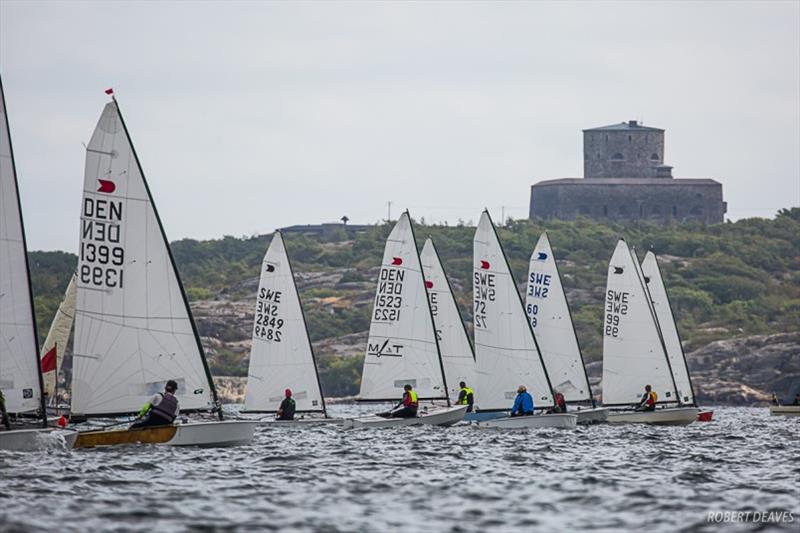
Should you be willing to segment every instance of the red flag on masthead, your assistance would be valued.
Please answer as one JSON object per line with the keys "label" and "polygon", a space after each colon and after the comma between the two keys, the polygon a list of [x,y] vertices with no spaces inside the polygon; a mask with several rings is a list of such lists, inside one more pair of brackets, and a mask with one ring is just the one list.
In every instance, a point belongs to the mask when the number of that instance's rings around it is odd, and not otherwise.
{"label": "red flag on masthead", "polygon": [[105,90],[105,93],[108,95],[113,95],[113,88],[109,88]]}

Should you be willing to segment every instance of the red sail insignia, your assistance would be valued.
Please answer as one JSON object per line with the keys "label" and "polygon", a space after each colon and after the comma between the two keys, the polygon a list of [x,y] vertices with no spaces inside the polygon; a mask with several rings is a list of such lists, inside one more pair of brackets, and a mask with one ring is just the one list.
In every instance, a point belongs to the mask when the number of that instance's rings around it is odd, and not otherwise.
{"label": "red sail insignia", "polygon": [[485,270],[490,268],[490,266],[489,262],[482,260],[479,262],[481,263],[480,267]]}
{"label": "red sail insignia", "polygon": [[393,257],[392,261],[392,265],[401,265],[403,261],[402,260],[401,258],[397,257]]}
{"label": "red sail insignia", "polygon": [[109,180],[98,179],[99,185],[97,192],[108,193],[112,193],[115,191],[116,187],[115,183]]}
{"label": "red sail insignia", "polygon": [[55,344],[41,359],[41,369],[42,373],[50,372],[56,370],[57,348]]}
{"label": "red sail insignia", "polygon": [[425,285],[428,289],[432,289],[433,287],[433,282],[431,281],[427,281],[426,279],[425,284]]}

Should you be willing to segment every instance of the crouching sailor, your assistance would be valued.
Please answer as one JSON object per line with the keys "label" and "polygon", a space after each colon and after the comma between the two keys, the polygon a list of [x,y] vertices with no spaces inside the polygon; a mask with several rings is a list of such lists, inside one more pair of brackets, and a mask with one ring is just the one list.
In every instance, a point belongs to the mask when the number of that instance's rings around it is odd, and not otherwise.
{"label": "crouching sailor", "polygon": [[474,392],[471,388],[467,387],[465,381],[459,382],[460,390],[457,402],[458,405],[468,405],[466,412],[468,413],[473,411],[474,403]]}
{"label": "crouching sailor", "polygon": [[294,420],[296,409],[296,402],[292,397],[292,393],[291,389],[287,388],[285,390],[285,396],[278,409],[276,415],[276,420],[289,421]]}
{"label": "crouching sailor", "polygon": [[639,404],[636,409],[640,411],[655,411],[657,399],[657,395],[656,392],[652,391],[652,387],[649,384],[645,386],[645,391]]}
{"label": "crouching sailor", "polygon": [[411,385],[407,384],[404,387],[404,391],[402,400],[390,414],[391,417],[408,418],[416,417],[419,403],[417,393],[413,391]]}
{"label": "crouching sailor", "polygon": [[532,396],[527,392],[527,388],[523,385],[519,385],[517,392],[517,395],[514,402],[511,413],[511,417],[520,416],[528,416],[534,414],[534,402]]}
{"label": "crouching sailor", "polygon": [[151,398],[143,407],[139,413],[140,420],[130,425],[131,429],[159,426],[171,425],[179,412],[179,403],[175,393],[178,387],[174,380],[170,380],[165,384],[165,393],[158,393]]}

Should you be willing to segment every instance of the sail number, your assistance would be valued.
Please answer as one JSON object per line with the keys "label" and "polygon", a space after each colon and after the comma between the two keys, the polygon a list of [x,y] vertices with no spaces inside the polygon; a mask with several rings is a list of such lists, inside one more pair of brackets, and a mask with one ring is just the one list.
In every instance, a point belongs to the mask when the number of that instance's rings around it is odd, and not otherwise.
{"label": "sail number", "polygon": [[374,304],[373,320],[383,322],[391,322],[399,320],[402,304],[403,306],[403,287],[405,271],[396,268],[382,267],[379,276],[378,288]]}
{"label": "sail number", "polygon": [[630,293],[612,290],[608,290],[606,297],[604,331],[604,336],[619,337],[620,329],[619,329],[621,317],[628,314],[629,306],[629,299]]}
{"label": "sail number", "polygon": [[283,333],[284,319],[280,318],[280,306],[282,298],[282,292],[261,288],[259,292],[256,310],[254,326],[254,336],[267,341],[281,342]]}
{"label": "sail number", "polygon": [[125,258],[125,251],[120,242],[121,230],[123,219],[123,203],[119,201],[89,198],[85,198],[83,208],[79,275],[82,283],[105,288],[123,288],[123,266]]}
{"label": "sail number", "polygon": [[474,327],[481,329],[487,329],[487,324],[486,320],[487,310],[486,303],[494,301],[496,296],[496,289],[495,274],[483,272],[474,272],[473,282],[474,290],[474,306],[473,310],[474,320]]}
{"label": "sail number", "polygon": [[530,320],[531,325],[534,329],[538,323],[538,318],[537,318],[539,307],[538,309],[538,305],[532,304],[527,304],[526,310]]}

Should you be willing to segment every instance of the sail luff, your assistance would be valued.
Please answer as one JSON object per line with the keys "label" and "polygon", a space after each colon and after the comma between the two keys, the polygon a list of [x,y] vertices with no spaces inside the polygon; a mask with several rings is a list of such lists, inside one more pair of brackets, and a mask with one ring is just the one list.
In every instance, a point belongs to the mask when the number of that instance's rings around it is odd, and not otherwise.
{"label": "sail luff", "polygon": [[223,412],[219,400],[218,395],[206,356],[188,300],[182,281],[180,276],[160,217],[139,158],[118,103],[116,97],[112,96],[113,102],[131,149],[134,160],[139,170],[150,205],[155,216],[162,239],[166,248],[171,268],[176,280],[191,327],[206,376],[214,407],[217,411],[219,419],[223,421]]}
{"label": "sail luff", "polygon": [[[41,412],[43,426],[47,427],[46,409],[43,380],[39,361],[38,334],[31,281],[29,260],[27,254],[27,244],[18,182],[9,122],[3,85],[0,76],[0,110],[3,115],[3,124],[2,145],[0,149],[0,157],[9,159],[9,168],[6,169],[10,175],[11,180],[6,176],[0,180],[0,193],[9,186],[13,189],[12,202],[8,207],[16,210],[16,218],[10,222],[18,224],[16,235],[5,236],[7,230],[0,232],[0,237],[6,237],[9,256],[9,263],[13,262],[12,253],[11,237],[17,237],[21,245],[21,249],[16,252],[22,256],[15,258],[17,262],[21,261],[24,266],[24,281],[27,290],[18,295],[28,299],[27,309],[29,313],[30,329],[31,338],[27,339],[28,346],[21,347],[23,351],[27,349],[31,351],[28,362],[23,364],[27,365],[31,364],[30,357],[34,357],[33,366],[27,369],[28,374],[35,372],[37,383],[28,383],[24,385],[38,386],[38,407]],[[9,353],[13,349],[10,345],[10,340],[1,339]],[[7,299],[12,291],[19,291],[18,287],[11,286],[9,292],[1,295]],[[18,402],[19,407],[24,413],[30,410],[23,407],[24,402]],[[7,275],[11,278],[11,272],[13,267],[9,264]],[[17,399],[12,398],[7,400],[9,404]],[[15,284],[13,280],[9,279],[9,285]],[[8,152],[7,157],[4,152],[7,147]],[[12,320],[17,328],[17,320]],[[13,404],[8,412],[13,412]],[[0,162],[3,167],[7,166]],[[23,390],[23,400],[25,395]],[[32,378],[29,374],[28,379]],[[10,305],[14,305],[14,301]]]}

